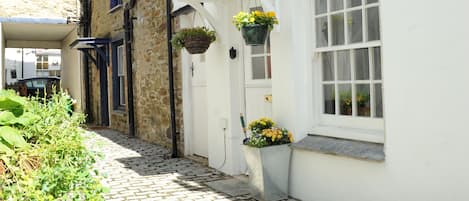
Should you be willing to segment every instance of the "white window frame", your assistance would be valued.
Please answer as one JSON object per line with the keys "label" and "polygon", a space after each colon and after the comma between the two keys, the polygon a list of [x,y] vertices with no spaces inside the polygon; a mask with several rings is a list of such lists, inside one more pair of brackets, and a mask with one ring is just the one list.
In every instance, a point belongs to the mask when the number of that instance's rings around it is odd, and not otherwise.
{"label": "white window frame", "polygon": [[116,47],[117,53],[117,76],[118,80],[119,100],[119,106],[124,106],[126,105],[125,96],[125,82],[124,63],[123,65],[124,57],[124,45],[120,45]]}
{"label": "white window frame", "polygon": [[[366,0],[362,0],[362,5],[350,8],[346,7],[346,0],[344,0],[344,8],[340,10],[330,12],[330,5],[331,0],[327,0],[327,11],[316,16],[315,1],[313,0],[311,7],[311,13],[313,37],[313,58],[313,85],[314,97],[313,106],[315,124],[310,132],[316,134],[342,138],[382,143],[384,142],[384,113],[382,118],[376,118],[373,116],[374,112],[374,101],[370,96],[370,117],[362,117],[356,116],[355,84],[369,84],[370,88],[370,95],[374,93],[374,84],[379,84],[383,85],[383,74],[380,81],[373,80],[374,70],[371,50],[375,47],[382,47],[381,38],[375,41],[368,41],[368,35],[367,31],[368,27],[368,22],[366,14],[366,10],[371,7],[378,7],[379,10],[381,1],[376,3],[366,4]],[[335,107],[335,114],[324,114],[324,101],[323,84],[328,83],[335,84],[337,89],[337,84],[342,81],[322,81],[323,71],[321,53],[328,52],[332,52],[335,56],[339,50],[350,50],[351,80],[346,82],[351,84],[352,88],[352,106],[353,116],[340,115],[338,101],[338,90],[335,91],[336,102]],[[344,45],[332,45],[331,16],[340,13],[344,13],[344,22],[347,22],[348,18],[347,13],[357,10],[362,10],[362,42],[354,43],[349,44],[348,28],[347,23],[344,23]],[[352,51],[362,48],[368,48],[370,80],[358,81],[354,81],[354,60]],[[316,19],[327,16],[328,22],[328,45],[324,47],[317,47],[316,26]],[[337,77],[337,57],[334,57],[334,77]],[[380,19],[380,37],[382,32],[381,25],[381,16]],[[382,48],[381,49],[381,59],[382,57]],[[379,12],[380,17],[382,12]]]}

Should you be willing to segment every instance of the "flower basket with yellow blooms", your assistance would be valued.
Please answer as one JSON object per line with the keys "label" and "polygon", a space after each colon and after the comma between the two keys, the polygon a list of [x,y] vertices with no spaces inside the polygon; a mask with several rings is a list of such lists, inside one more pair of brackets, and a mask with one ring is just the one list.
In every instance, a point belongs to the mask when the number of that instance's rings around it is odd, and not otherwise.
{"label": "flower basket with yellow blooms", "polygon": [[264,12],[257,10],[250,13],[244,12],[239,12],[237,15],[233,16],[233,22],[238,29],[241,30],[244,39],[247,45],[264,45],[267,37],[274,26],[274,24],[278,24],[278,20],[275,13],[271,11],[267,12]]}
{"label": "flower basket with yellow blooms", "polygon": [[263,117],[257,120],[250,122],[249,127],[250,132],[251,130],[251,135],[243,140],[243,144],[254,147],[261,148],[267,146],[286,144],[293,142],[293,137],[291,132],[284,128],[280,128],[274,127],[275,123],[271,119]]}
{"label": "flower basket with yellow blooms", "polygon": [[250,133],[249,137],[245,138],[243,142],[243,149],[248,169],[249,179],[249,184],[252,196],[259,200],[280,200],[288,198],[288,180],[289,166],[291,151],[289,144],[294,140],[291,132],[284,128],[277,128],[272,120],[264,117],[250,122],[249,127]]}

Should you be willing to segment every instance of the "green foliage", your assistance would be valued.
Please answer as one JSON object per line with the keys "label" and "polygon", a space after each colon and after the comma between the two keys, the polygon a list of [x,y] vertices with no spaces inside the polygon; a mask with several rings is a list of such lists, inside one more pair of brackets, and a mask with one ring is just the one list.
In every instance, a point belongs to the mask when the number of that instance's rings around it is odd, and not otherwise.
{"label": "green foliage", "polygon": [[[0,114],[0,122],[7,122],[8,126],[2,126],[0,132],[4,142],[8,143],[10,151],[0,154],[0,200],[103,200],[102,194],[104,190],[99,181],[100,177],[98,172],[94,170],[93,165],[99,155],[86,149],[83,143],[83,131],[79,126],[84,120],[84,115],[77,113],[70,115],[67,109],[71,98],[64,93],[57,93],[47,100],[40,98],[33,98],[22,102],[23,113],[14,120],[7,120],[12,116],[6,113],[3,120]],[[20,97],[16,97],[9,98],[10,101]],[[2,91],[0,95],[6,93]],[[4,108],[0,103],[0,108]],[[2,147],[0,142],[0,151]]]}
{"label": "green foliage", "polygon": [[216,40],[215,31],[211,31],[209,30],[205,27],[195,27],[193,28],[186,28],[182,29],[175,34],[172,38],[171,42],[173,46],[177,49],[181,49],[181,48],[185,47],[185,42],[187,38],[192,37],[204,37],[209,38],[210,42],[214,42]]}
{"label": "green foliage", "polygon": [[252,11],[251,13],[243,12],[239,12],[237,15],[233,16],[233,22],[238,30],[245,26],[254,25],[263,25],[267,26],[269,30],[272,30],[274,25],[279,23],[277,18],[275,12],[270,11],[268,12],[264,12],[256,10],[257,11]]}

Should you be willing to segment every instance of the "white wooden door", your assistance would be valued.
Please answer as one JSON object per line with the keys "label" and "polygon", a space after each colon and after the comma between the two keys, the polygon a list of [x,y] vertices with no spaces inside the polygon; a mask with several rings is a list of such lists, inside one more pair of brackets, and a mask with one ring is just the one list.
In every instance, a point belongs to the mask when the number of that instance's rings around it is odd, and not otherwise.
{"label": "white wooden door", "polygon": [[247,123],[261,117],[272,117],[272,99],[271,76],[272,74],[270,50],[270,41],[267,39],[265,46],[246,46],[245,49],[245,89],[246,119]]}
{"label": "white wooden door", "polygon": [[192,58],[193,59],[192,66],[192,80],[191,84],[192,100],[192,146],[192,150],[193,154],[204,157],[208,157],[208,127],[207,96],[207,86],[206,82],[205,65],[205,59],[203,54],[199,55],[193,55]]}

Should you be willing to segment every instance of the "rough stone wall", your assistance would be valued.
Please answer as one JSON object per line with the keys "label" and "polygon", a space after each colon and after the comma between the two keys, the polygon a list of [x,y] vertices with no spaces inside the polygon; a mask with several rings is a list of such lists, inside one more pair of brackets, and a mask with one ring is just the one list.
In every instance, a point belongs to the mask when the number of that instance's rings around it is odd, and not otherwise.
{"label": "rough stone wall", "polygon": [[[134,93],[135,124],[138,137],[150,142],[159,144],[171,148],[170,109],[169,88],[167,58],[166,17],[165,4],[164,0],[147,1],[137,0],[136,6],[132,10],[132,15],[137,18],[134,21],[134,37],[132,46]],[[109,1],[93,1],[92,19],[91,26],[93,37],[105,37],[114,38],[123,33],[123,13],[124,9],[120,8],[109,13]],[[183,136],[182,105],[182,74],[178,60],[178,55],[175,51],[174,73],[177,119],[178,142],[179,152],[183,154],[183,139],[178,136]],[[108,75],[109,79],[110,115],[111,128],[127,133],[128,132],[127,111],[119,113],[113,112],[112,107],[112,68],[109,68]],[[99,102],[99,80],[93,80],[93,103]]]}
{"label": "rough stone wall", "polygon": [[79,8],[80,6],[79,0],[0,0],[0,16],[5,17],[26,17],[49,18],[66,18],[70,17],[73,18],[78,19],[80,12]]}

